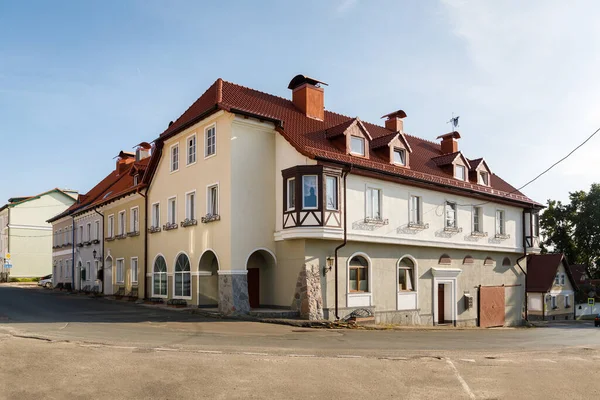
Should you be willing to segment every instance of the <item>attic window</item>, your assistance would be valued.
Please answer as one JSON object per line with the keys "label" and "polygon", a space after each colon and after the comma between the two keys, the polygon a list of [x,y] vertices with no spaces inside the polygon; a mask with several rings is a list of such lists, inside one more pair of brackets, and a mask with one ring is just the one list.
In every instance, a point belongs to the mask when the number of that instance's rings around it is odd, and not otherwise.
{"label": "attic window", "polygon": [[482,185],[489,186],[489,175],[488,173],[484,171],[480,171],[478,174],[478,183]]}
{"label": "attic window", "polygon": [[135,175],[134,176],[133,181],[133,185],[136,186],[138,185],[139,181],[139,175],[137,174]]}
{"label": "attic window", "polygon": [[455,165],[455,178],[459,180],[464,181],[466,176],[465,169],[466,168],[462,165]]}
{"label": "attic window", "polygon": [[355,136],[351,136],[351,154],[359,155],[361,156],[365,156],[365,139],[360,137]]}
{"label": "attic window", "polygon": [[405,166],[406,166],[406,151],[403,149],[398,148],[394,148],[393,153],[393,160],[394,164]]}

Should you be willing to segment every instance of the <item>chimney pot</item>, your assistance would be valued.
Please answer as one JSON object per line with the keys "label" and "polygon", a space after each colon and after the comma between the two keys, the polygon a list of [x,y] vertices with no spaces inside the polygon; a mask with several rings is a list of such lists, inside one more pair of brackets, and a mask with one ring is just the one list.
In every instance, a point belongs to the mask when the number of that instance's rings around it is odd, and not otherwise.
{"label": "chimney pot", "polygon": [[380,118],[387,118],[385,122],[385,128],[393,132],[403,132],[403,120],[407,115],[403,110],[399,110],[383,116]]}

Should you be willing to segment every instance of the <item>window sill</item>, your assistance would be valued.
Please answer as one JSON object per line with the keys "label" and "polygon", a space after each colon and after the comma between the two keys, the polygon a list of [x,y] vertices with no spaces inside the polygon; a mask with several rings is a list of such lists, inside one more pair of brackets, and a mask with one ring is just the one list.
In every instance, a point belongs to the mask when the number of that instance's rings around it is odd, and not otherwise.
{"label": "window sill", "polygon": [[218,214],[208,214],[201,218],[201,222],[204,223],[208,223],[218,221],[220,220],[220,215]]}
{"label": "window sill", "polygon": [[508,234],[496,234],[495,237],[497,239],[503,240],[510,239],[510,235]]}
{"label": "window sill", "polygon": [[216,152],[214,153],[209,155],[205,155],[204,158],[206,160],[212,158],[216,156]]}
{"label": "window sill", "polygon": [[105,238],[106,243],[107,242],[110,242],[115,240],[115,238],[116,237],[113,236]]}
{"label": "window sill", "polygon": [[196,161],[192,161],[194,162],[188,163],[186,164],[186,168],[194,165],[198,162]]}
{"label": "window sill", "polygon": [[127,237],[132,237],[141,235],[139,231],[134,231],[136,232],[129,232],[127,233]]}
{"label": "window sill", "polygon": [[418,222],[417,223],[413,222],[409,222],[408,227],[410,229],[424,230],[429,228],[429,224],[428,223]]}
{"label": "window sill", "polygon": [[444,232],[449,233],[460,233],[462,232],[462,228],[452,227],[445,227],[444,230]]}
{"label": "window sill", "polygon": [[364,223],[367,224],[386,225],[390,224],[388,219],[374,218],[365,217],[364,219]]}
{"label": "window sill", "polygon": [[159,226],[153,226],[149,228],[148,229],[148,233],[153,234],[151,233],[156,233],[161,231],[161,227]]}
{"label": "window sill", "polygon": [[127,236],[124,234],[119,234],[121,235],[117,235],[116,234],[115,239],[120,240],[125,239]]}
{"label": "window sill", "polygon": [[488,235],[488,233],[486,232],[472,231],[471,234],[471,236],[476,237],[487,237]]}
{"label": "window sill", "polygon": [[179,227],[178,224],[174,223],[168,223],[164,225],[163,226],[163,230],[168,231],[176,229]]}
{"label": "window sill", "polygon": [[197,221],[196,219],[187,219],[187,217],[184,221],[180,222],[181,227],[185,227],[196,226],[198,222]]}

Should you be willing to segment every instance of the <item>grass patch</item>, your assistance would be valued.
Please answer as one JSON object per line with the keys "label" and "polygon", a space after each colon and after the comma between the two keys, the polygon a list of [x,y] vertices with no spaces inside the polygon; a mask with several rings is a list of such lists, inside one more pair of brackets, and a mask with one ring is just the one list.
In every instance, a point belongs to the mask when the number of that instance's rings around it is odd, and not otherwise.
{"label": "grass patch", "polygon": [[10,278],[9,282],[37,282],[41,279],[39,278],[37,278],[33,277],[35,278]]}

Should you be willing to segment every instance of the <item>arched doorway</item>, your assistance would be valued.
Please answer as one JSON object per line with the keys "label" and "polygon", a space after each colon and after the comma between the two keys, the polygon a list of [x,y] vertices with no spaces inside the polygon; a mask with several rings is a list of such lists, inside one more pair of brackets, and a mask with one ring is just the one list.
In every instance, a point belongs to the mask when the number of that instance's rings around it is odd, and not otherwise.
{"label": "arched doorway", "polygon": [[113,295],[113,277],[112,273],[113,269],[113,260],[111,256],[107,256],[105,261],[103,271],[103,287],[105,295]]}
{"label": "arched doorway", "polygon": [[257,308],[261,306],[265,306],[274,305],[274,292],[275,282],[274,278],[275,274],[276,260],[273,254],[269,251],[265,249],[257,249],[248,258],[246,263],[249,301],[251,308]]}
{"label": "arched doorway", "polygon": [[159,254],[156,258],[154,262],[152,276],[152,297],[167,297],[168,292],[167,289],[167,265],[165,260],[163,256]]}
{"label": "arched doorway", "polygon": [[214,307],[218,306],[218,275],[219,265],[217,255],[211,250],[206,250],[200,258],[198,270],[198,290],[199,294],[198,303],[198,307]]}

